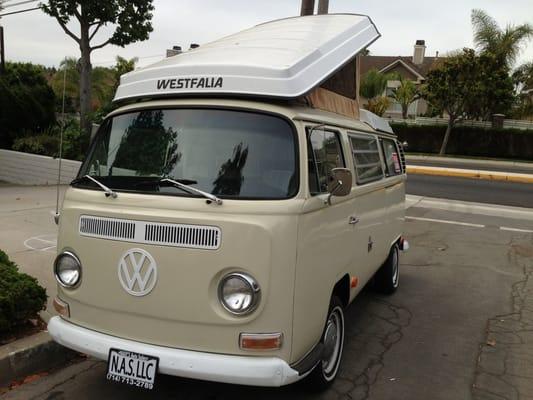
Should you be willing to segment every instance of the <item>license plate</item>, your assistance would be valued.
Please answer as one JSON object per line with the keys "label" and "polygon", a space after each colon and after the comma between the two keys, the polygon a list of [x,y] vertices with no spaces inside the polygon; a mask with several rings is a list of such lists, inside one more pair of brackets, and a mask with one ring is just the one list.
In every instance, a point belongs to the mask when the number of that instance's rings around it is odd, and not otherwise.
{"label": "license plate", "polygon": [[108,358],[107,379],[114,382],[117,382],[139,387],[145,389],[153,389],[158,368],[159,358],[132,352],[116,349],[110,349]]}

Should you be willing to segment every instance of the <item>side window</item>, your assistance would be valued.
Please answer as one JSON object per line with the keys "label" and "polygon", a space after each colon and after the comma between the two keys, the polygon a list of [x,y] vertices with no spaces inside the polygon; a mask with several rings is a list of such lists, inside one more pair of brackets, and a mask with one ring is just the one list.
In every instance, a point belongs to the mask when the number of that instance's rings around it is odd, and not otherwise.
{"label": "side window", "polygon": [[341,144],[338,133],[321,130],[313,130],[308,136],[308,161],[309,185],[311,194],[314,195],[327,192],[328,182],[331,177],[331,172],[333,168],[345,167]]}
{"label": "side window", "polygon": [[383,176],[383,171],[377,139],[373,136],[361,134],[349,134],[353,154],[357,180],[357,184],[363,184],[375,181],[381,179]]}
{"label": "side window", "polygon": [[382,143],[383,153],[385,161],[386,167],[386,172],[387,176],[393,176],[402,174],[402,170],[399,151],[394,140],[388,139],[382,139]]}

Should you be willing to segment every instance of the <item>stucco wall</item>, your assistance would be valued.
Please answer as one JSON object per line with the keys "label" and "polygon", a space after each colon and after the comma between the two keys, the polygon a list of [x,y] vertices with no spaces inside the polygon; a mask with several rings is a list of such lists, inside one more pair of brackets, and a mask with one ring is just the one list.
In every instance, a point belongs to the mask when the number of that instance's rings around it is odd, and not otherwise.
{"label": "stucco wall", "polygon": [[[57,183],[58,171],[58,160],[50,157],[0,149],[0,181],[25,185],[52,185]],[[80,167],[81,163],[77,161],[67,160],[62,160],[61,184],[69,184],[75,177]]]}

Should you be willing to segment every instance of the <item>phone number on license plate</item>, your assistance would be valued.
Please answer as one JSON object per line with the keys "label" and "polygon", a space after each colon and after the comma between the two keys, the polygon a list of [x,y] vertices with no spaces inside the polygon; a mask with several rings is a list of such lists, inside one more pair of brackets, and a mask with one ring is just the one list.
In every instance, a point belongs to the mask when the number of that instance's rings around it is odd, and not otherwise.
{"label": "phone number on license plate", "polygon": [[111,349],[109,353],[107,375],[107,379],[114,382],[122,383],[146,389],[153,389],[158,367],[158,358],[122,350]]}

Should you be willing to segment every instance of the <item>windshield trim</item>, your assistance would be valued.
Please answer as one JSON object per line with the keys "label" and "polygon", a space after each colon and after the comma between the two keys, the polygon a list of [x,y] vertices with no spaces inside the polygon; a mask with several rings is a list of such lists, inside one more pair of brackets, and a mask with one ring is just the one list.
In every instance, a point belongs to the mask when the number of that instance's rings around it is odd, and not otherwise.
{"label": "windshield trim", "polygon": [[[112,118],[145,110],[172,110],[183,109],[206,110],[236,111],[254,114],[266,115],[279,118],[285,121],[289,126],[292,133],[294,148],[296,187],[294,193],[286,197],[273,198],[250,196],[217,195],[220,199],[227,200],[264,201],[282,201],[292,199],[297,197],[301,191],[302,187],[301,182],[300,147],[298,131],[294,121],[286,115],[266,110],[250,107],[206,105],[153,105],[120,111],[114,111],[107,115],[92,139],[76,177],[75,181],[82,177],[82,172],[87,161],[95,150],[96,145],[100,136],[103,135]],[[205,199],[203,197],[190,193],[165,193],[146,191],[110,188],[115,192],[120,193],[179,197]],[[71,182],[69,186],[86,190],[90,190],[101,191],[101,189],[90,186],[80,182],[74,184]]]}

